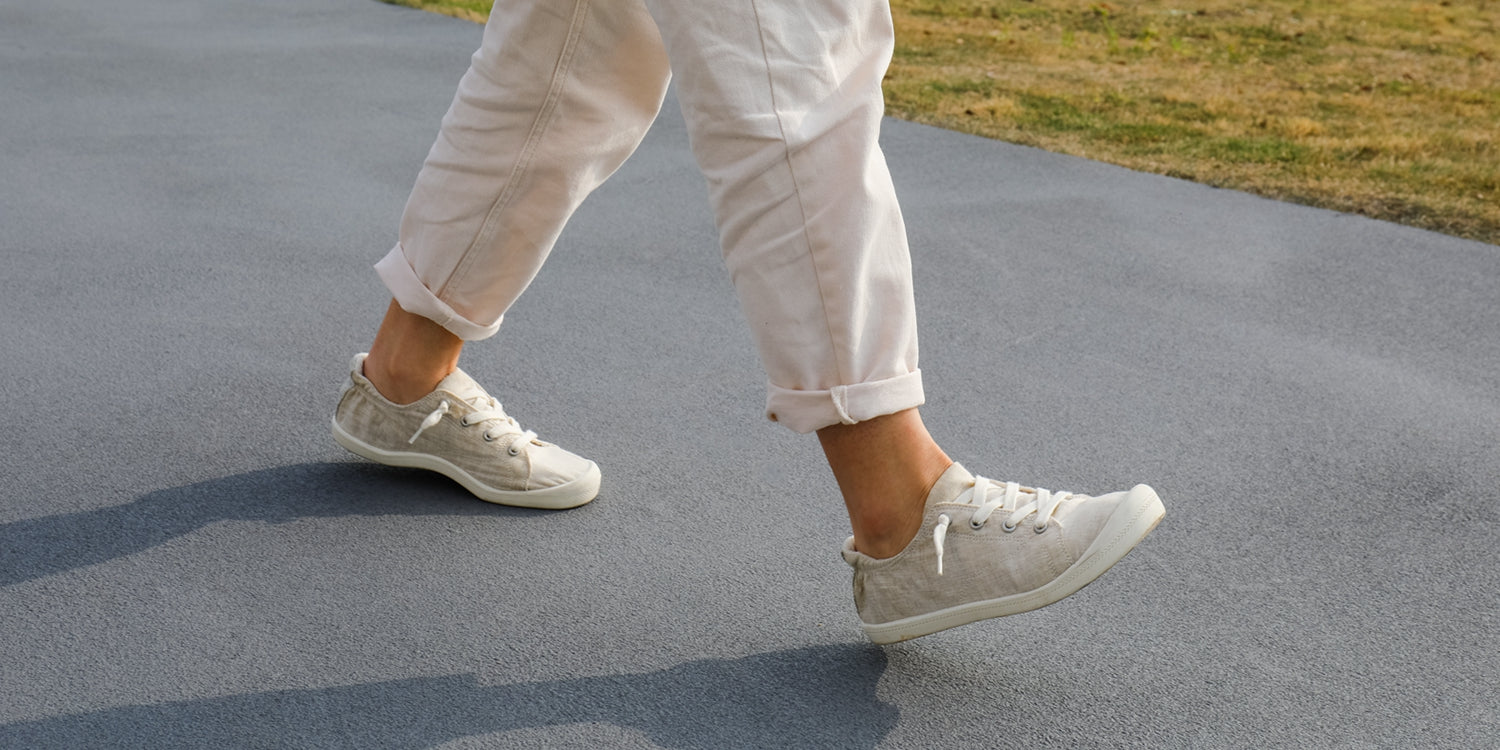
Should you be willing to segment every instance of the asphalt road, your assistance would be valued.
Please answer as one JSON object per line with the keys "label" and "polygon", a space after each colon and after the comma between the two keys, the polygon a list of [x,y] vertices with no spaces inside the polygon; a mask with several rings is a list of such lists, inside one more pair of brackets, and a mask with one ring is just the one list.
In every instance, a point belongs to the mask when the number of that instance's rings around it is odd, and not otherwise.
{"label": "asphalt road", "polygon": [[930,427],[949,453],[977,472],[1058,489],[1107,490],[1146,480],[1163,494],[1169,514],[1144,544],[1089,589],[1050,608],[881,649],[862,641],[838,549],[848,525],[815,441],[763,421],[763,378],[719,260],[705,193],[673,101],[634,159],[586,204],[499,338],[470,348],[463,361],[526,426],[601,463],[606,483],[597,503],[557,514],[481,504],[443,478],[365,464],[335,447],[326,427],[349,355],[367,346],[387,298],[370,266],[391,246],[405,196],[480,31],[474,24],[362,0],[0,0],[0,748],[967,747],[1495,747],[1500,736],[1500,248],[889,120],[883,137],[913,240]]}

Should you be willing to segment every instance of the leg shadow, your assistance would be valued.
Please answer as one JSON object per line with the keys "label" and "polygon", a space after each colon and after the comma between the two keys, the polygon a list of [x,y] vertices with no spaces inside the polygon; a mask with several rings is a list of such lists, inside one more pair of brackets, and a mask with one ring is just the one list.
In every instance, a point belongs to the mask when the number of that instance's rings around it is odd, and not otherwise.
{"label": "leg shadow", "polygon": [[151,492],[130,503],[88,511],[30,519],[0,525],[0,586],[6,586],[138,553],[219,521],[239,520],[281,523],[303,518],[372,515],[528,515],[541,512],[484,504],[445,478],[425,472],[358,463],[312,463],[266,469],[180,487]]}
{"label": "leg shadow", "polygon": [[773,747],[873,748],[898,724],[898,708],[879,700],[875,689],[887,663],[883,650],[869,645],[835,645],[768,653],[730,660],[706,659],[655,672],[494,686],[480,685],[472,675],[410,679],[323,689],[281,691],[154,705],[124,707],[0,726],[0,746],[36,748],[124,747],[179,748],[236,747],[318,748],[347,747],[375,750],[428,747],[468,736],[509,730],[588,722],[638,729],[659,745],[672,748]]}

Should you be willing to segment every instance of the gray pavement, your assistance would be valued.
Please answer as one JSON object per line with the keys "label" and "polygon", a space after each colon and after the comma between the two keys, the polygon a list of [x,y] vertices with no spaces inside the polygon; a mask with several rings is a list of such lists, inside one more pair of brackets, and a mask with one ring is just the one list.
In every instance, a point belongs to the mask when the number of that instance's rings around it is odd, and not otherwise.
{"label": "gray pavement", "polygon": [[1496,747],[1500,736],[1500,488],[1500,248],[889,120],[884,137],[914,246],[929,424],[950,453],[976,471],[1060,489],[1103,490],[1148,480],[1164,495],[1169,515],[1144,544],[1087,591],[1047,609],[881,649],[861,640],[838,547],[848,527],[814,442],[762,420],[763,378],[717,256],[711,214],[673,101],[632,162],[587,202],[501,336],[464,356],[523,424],[600,462],[606,485],[596,504],[557,514],[480,504],[445,479],[366,464],[339,451],[325,426],[349,356],[367,344],[386,298],[370,266],[391,245],[402,202],[480,31],[476,25],[363,0],[0,0],[0,466],[0,748],[961,747]]}

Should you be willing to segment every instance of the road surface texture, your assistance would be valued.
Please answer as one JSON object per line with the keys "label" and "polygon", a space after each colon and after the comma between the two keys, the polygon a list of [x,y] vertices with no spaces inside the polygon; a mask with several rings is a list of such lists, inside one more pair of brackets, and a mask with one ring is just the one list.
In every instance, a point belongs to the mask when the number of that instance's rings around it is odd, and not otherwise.
{"label": "road surface texture", "polygon": [[585,205],[498,338],[471,348],[463,361],[526,427],[598,461],[606,479],[598,502],[570,512],[533,512],[482,504],[442,477],[370,465],[335,447],[327,425],[350,355],[367,346],[388,298],[370,266],[392,246],[403,201],[481,30],[471,23],[363,0],[0,0],[0,462],[0,748],[420,748],[1495,747],[1500,718],[1500,248],[890,120],[883,136],[912,237],[930,428],[952,456],[985,475],[1078,492],[1153,483],[1167,502],[1167,519],[1132,555],[1082,593],[1044,610],[880,649],[861,638],[839,549],[848,523],[815,441],[764,421],[762,373],[718,256],[711,216],[674,99],[633,160]]}

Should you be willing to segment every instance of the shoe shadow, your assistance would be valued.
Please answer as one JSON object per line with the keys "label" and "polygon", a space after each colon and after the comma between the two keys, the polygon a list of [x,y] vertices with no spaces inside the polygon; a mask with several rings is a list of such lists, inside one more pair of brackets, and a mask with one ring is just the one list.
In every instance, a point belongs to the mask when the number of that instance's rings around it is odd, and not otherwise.
{"label": "shoe shadow", "polygon": [[220,747],[354,747],[369,750],[428,747],[468,736],[518,729],[581,723],[603,723],[639,730],[655,743],[670,748],[775,747],[873,748],[898,724],[899,710],[876,697],[877,685],[887,663],[883,650],[875,646],[847,644],[764,653],[737,659],[705,659],[654,672],[493,686],[480,685],[473,674],[420,678],[321,689],[277,691],[153,705],[130,706],[0,726],[0,747],[150,747],[158,749]]}
{"label": "shoe shadow", "polygon": [[0,586],[7,586],[138,553],[217,522],[236,520],[282,523],[304,518],[373,515],[528,515],[545,512],[484,504],[447,479],[426,472],[359,463],[308,463],[261,470],[149,493],[130,503],[87,511],[36,518],[0,525]]}

